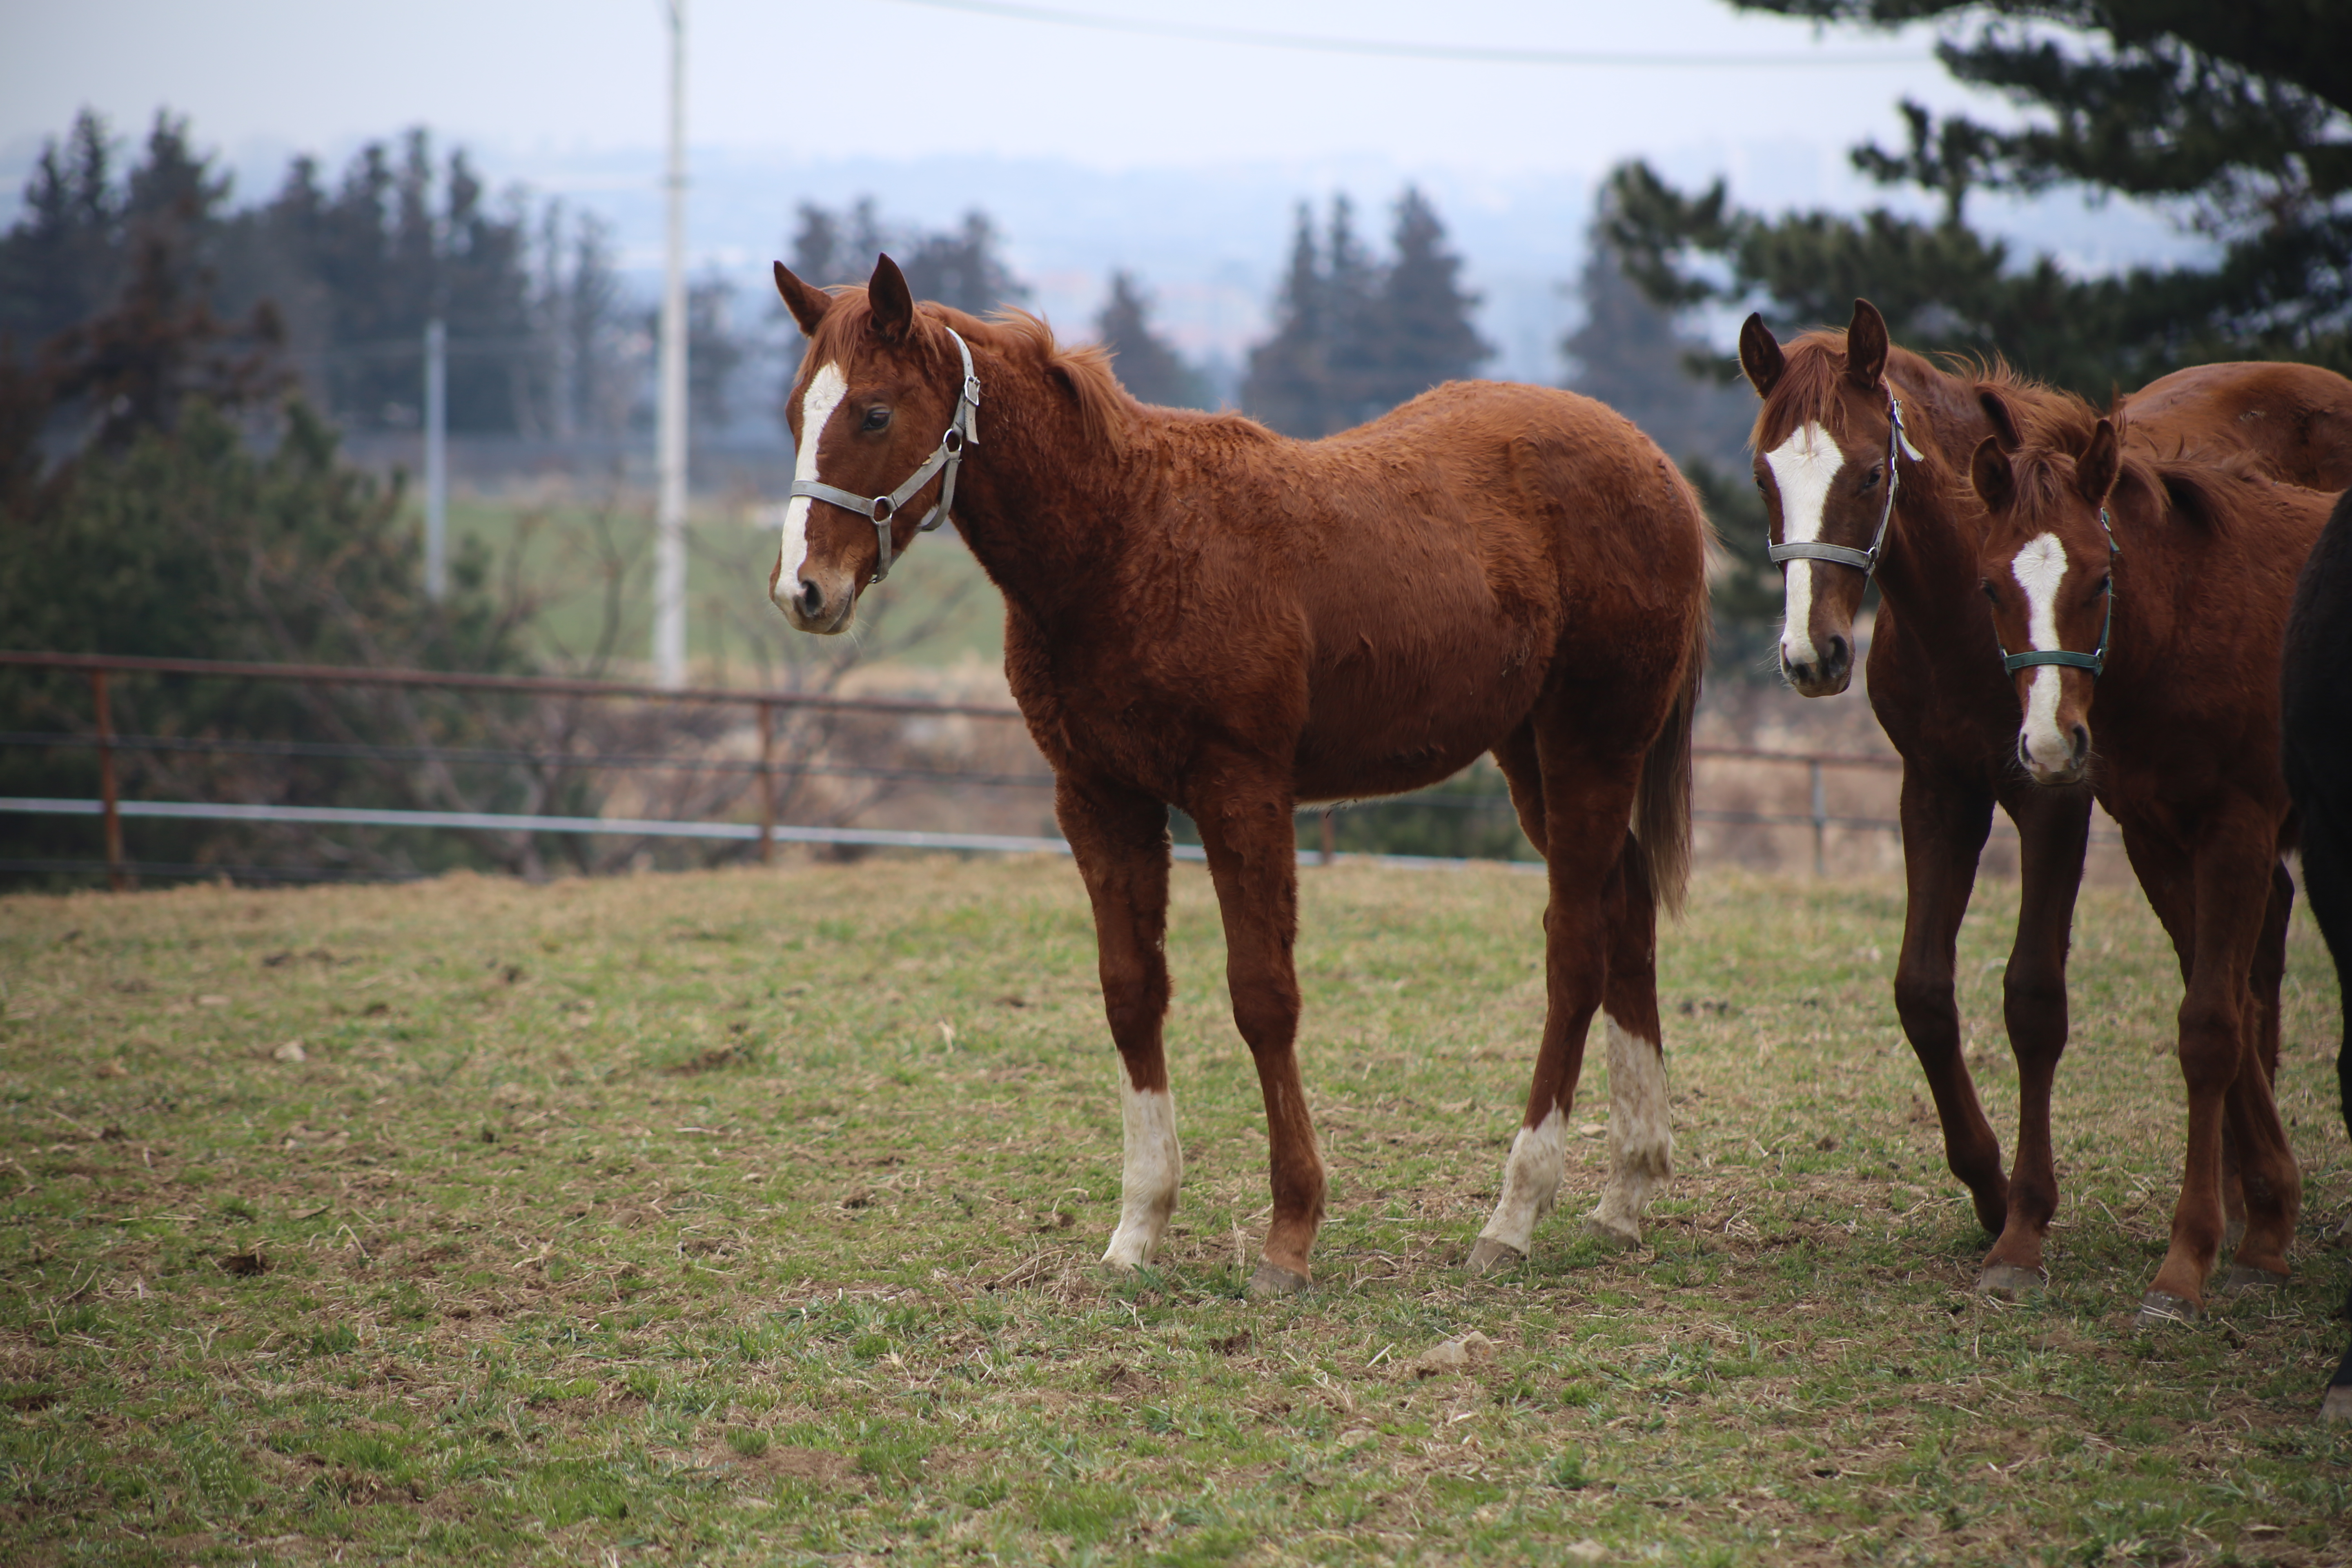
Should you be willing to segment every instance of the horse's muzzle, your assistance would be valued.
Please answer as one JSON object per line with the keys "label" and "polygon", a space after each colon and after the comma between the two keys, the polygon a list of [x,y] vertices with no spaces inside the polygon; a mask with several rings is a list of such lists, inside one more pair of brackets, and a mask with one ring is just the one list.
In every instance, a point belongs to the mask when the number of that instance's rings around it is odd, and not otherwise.
{"label": "horse's muzzle", "polygon": [[780,580],[772,590],[772,597],[795,629],[817,635],[835,635],[845,629],[855,605],[855,593],[845,592],[829,595],[819,583],[802,577],[789,584]]}
{"label": "horse's muzzle", "polygon": [[2076,722],[2065,735],[2066,751],[2063,759],[2055,763],[2045,763],[2036,755],[2029,733],[2020,732],[2016,752],[2020,762],[2036,784],[2047,786],[2071,785],[2081,783],[2085,775],[2091,743],[2090,734],[2085,724]]}
{"label": "horse's muzzle", "polygon": [[1832,636],[1827,639],[1827,647],[1813,661],[1791,661],[1783,647],[1780,659],[1784,679],[1802,695],[1809,697],[1832,696],[1845,691],[1851,680],[1853,670],[1852,647],[1845,637]]}

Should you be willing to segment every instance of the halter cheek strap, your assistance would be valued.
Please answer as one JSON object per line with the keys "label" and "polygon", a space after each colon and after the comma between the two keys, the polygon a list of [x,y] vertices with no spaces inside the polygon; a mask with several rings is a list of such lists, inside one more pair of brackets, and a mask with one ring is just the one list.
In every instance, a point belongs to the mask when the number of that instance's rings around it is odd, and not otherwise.
{"label": "halter cheek strap", "polygon": [[1882,511],[1874,538],[1867,551],[1813,541],[1768,544],[1768,556],[1777,565],[1795,558],[1825,561],[1861,570],[1866,578],[1872,576],[1890,525],[1899,483],[1898,456],[1906,456],[1917,462],[1923,456],[1909,440],[1904,426],[1900,401],[1890,393],[1888,401],[1890,424],[1886,461],[1886,487]]}
{"label": "halter cheek strap", "polygon": [[2110,567],[2105,614],[2096,648],[2089,655],[2065,650],[2032,650],[2013,655],[2001,648],[2004,672],[2012,675],[2021,668],[2047,666],[2089,670],[2095,679],[2103,673],[2112,627],[2114,597],[2112,564],[2115,556],[2120,553],[2119,545],[2116,544],[2106,508],[2101,507],[2100,519],[2109,549]]}
{"label": "halter cheek strap", "polygon": [[[946,328],[961,359],[962,378],[953,417],[940,444],[911,477],[887,495],[866,497],[812,479],[793,480],[789,495],[823,500],[869,519],[876,528],[878,545],[877,565],[868,585],[883,582],[894,560],[893,524],[897,512],[934,477],[942,475],[939,500],[918,525],[918,531],[931,531],[950,521],[959,466],[968,447],[977,445],[977,414],[982,394],[967,343],[952,328]],[[816,438],[805,431],[804,438]]]}

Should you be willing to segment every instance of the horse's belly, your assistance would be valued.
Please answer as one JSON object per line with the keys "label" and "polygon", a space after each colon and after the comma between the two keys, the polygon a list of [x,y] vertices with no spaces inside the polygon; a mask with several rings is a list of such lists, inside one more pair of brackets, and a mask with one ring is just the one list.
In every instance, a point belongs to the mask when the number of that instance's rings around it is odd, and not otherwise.
{"label": "horse's belly", "polygon": [[1440,782],[1501,742],[1528,712],[1542,682],[1543,669],[1516,638],[1473,637],[1426,648],[1379,649],[1364,638],[1352,653],[1318,668],[1310,686],[1308,721],[1298,740],[1296,788],[1302,801],[1398,793]]}

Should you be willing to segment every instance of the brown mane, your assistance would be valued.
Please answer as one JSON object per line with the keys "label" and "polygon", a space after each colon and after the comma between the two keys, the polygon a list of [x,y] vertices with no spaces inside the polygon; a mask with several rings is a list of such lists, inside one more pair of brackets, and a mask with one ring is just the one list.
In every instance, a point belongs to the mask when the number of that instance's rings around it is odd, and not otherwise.
{"label": "brown mane", "polygon": [[2134,440],[2128,415],[2120,402],[2104,412],[2078,395],[2032,381],[2004,368],[1977,383],[1980,390],[2001,392],[2018,416],[2024,445],[2011,457],[2020,510],[2049,511],[2076,494],[2076,461],[2102,418],[2113,421],[2121,446],[2119,472],[2108,504],[2112,518],[2154,526],[2174,516],[2221,537],[2229,533],[2233,499],[2225,485],[2266,479],[2258,463],[2246,452],[2201,453],[2182,444],[2171,455],[2158,455]]}
{"label": "brown mane", "polygon": [[[918,316],[951,328],[976,347],[984,345],[1054,377],[1075,400],[1087,440],[1096,445],[1119,437],[1144,406],[1118,384],[1111,369],[1111,351],[1097,343],[1063,347],[1045,320],[1017,307],[1004,306],[986,319],[928,300],[917,304]],[[819,358],[847,358],[868,339],[871,312],[865,286],[832,287],[825,291],[847,307],[827,312],[807,353]],[[943,339],[924,344],[945,379],[953,380],[960,369],[952,346]]]}

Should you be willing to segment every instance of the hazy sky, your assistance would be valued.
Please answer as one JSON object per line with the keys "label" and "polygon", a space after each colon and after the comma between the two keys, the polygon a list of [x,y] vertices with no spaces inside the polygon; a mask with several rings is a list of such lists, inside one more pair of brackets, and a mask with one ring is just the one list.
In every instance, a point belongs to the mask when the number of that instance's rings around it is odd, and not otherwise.
{"label": "hazy sky", "polygon": [[[1898,96],[1951,104],[1963,96],[1931,59],[1929,35],[1871,36],[1736,15],[1716,0],[1493,0],[1476,6],[1333,0],[1064,0],[1059,8],[1100,16],[1473,47],[1748,58],[1788,62],[1776,68],[1583,68],[1385,59],[1129,36],[884,0],[689,0],[692,142],[813,160],[984,153],[1069,159],[1102,169],[1368,156],[1396,166],[1500,174],[1603,167],[1619,156],[1765,139],[1836,153],[1864,134],[1893,135]],[[242,163],[297,147],[329,154],[418,121],[509,161],[660,144],[666,8],[656,0],[405,0],[395,5],[309,0],[0,0],[0,144],[12,164],[87,104],[134,132],[163,104],[192,116],[200,139]],[[1833,67],[1807,62],[1855,55],[1906,57],[1894,64]]]}

